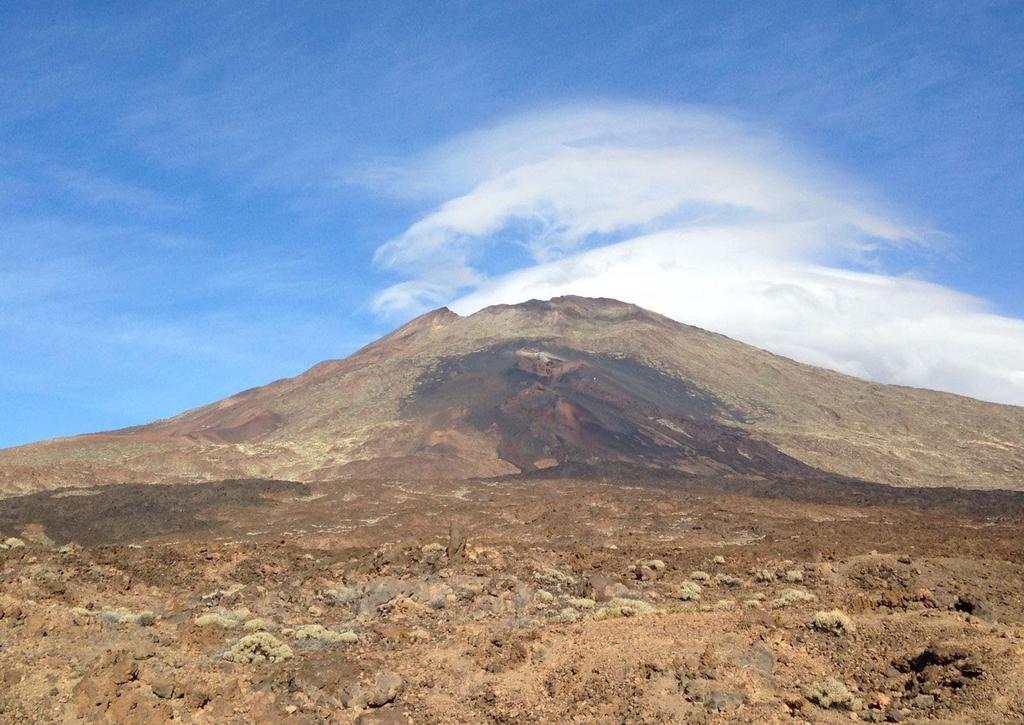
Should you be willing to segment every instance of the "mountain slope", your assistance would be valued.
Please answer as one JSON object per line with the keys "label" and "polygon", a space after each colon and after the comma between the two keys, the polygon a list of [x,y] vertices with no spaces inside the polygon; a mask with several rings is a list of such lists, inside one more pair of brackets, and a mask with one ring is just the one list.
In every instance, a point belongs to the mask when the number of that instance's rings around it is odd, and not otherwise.
{"label": "mountain slope", "polygon": [[0,451],[0,490],[11,492],[89,483],[267,477],[315,480],[339,478],[479,477],[518,473],[559,466],[622,464],[694,474],[734,473],[767,476],[836,475],[899,485],[1024,489],[1024,408],[991,404],[942,393],[875,384],[798,363],[619,301],[567,297],[487,308],[465,318],[444,309],[428,313],[347,358],[324,362],[303,373],[143,427],[51,441]]}

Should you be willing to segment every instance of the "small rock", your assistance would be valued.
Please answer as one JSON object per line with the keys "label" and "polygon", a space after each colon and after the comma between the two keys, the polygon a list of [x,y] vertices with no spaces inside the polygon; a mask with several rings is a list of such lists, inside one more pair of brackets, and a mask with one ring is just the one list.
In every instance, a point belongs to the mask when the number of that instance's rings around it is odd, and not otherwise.
{"label": "small rock", "polygon": [[992,609],[988,602],[982,597],[972,594],[960,594],[957,598],[952,607],[954,610],[975,616],[981,619],[989,620],[992,619]]}
{"label": "small rock", "polygon": [[162,699],[168,699],[172,697],[174,693],[174,684],[170,679],[164,678],[157,678],[150,681],[150,688],[156,696]]}
{"label": "small rock", "polygon": [[651,581],[660,579],[665,572],[666,568],[665,562],[659,559],[654,559],[650,560],[638,560],[632,569],[636,578],[642,581]]}
{"label": "small rock", "polygon": [[397,698],[404,688],[404,681],[398,673],[388,672],[379,673],[372,687],[368,690],[367,695],[366,702],[369,707],[380,707],[392,702]]}
{"label": "small rock", "polygon": [[735,659],[735,663],[742,667],[747,667],[755,669],[767,674],[773,674],[776,664],[776,659],[773,653],[768,649],[761,645],[754,645],[750,652]]}

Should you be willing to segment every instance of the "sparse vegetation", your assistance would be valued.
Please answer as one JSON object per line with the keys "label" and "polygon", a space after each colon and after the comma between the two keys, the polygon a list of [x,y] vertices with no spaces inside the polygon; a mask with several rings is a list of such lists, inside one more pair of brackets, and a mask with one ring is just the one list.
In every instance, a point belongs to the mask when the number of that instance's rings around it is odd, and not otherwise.
{"label": "sparse vegetation", "polygon": [[706,572],[702,570],[695,570],[689,573],[690,580],[699,581],[706,581],[710,579],[710,575]]}
{"label": "sparse vegetation", "polygon": [[559,613],[559,619],[564,622],[571,623],[577,621],[580,617],[579,611],[571,607],[564,607]]}
{"label": "sparse vegetation", "polygon": [[628,617],[659,613],[660,611],[646,602],[640,600],[625,598],[613,598],[607,602],[607,604],[596,612],[595,617],[596,620],[601,620],[618,617]]}
{"label": "sparse vegetation", "polygon": [[801,583],[804,579],[804,572],[800,569],[790,569],[785,572],[784,578],[787,583]]}
{"label": "sparse vegetation", "polygon": [[238,628],[241,624],[237,619],[218,613],[208,613],[195,617],[194,624],[201,627],[212,626],[216,626],[228,629]]}
{"label": "sparse vegetation", "polygon": [[775,581],[775,574],[769,570],[765,569],[755,571],[754,578],[755,582],[762,583],[769,583]]}
{"label": "sparse vegetation", "polygon": [[360,594],[356,589],[350,587],[342,586],[340,587],[324,590],[321,595],[322,599],[331,604],[347,604],[352,602],[359,598]]}
{"label": "sparse vegetation", "polygon": [[595,608],[596,604],[595,600],[588,598],[571,598],[568,602],[570,606],[574,608],[587,610]]}
{"label": "sparse vegetation", "polygon": [[297,627],[291,633],[291,637],[297,640],[314,640],[329,643],[353,643],[358,641],[358,636],[353,631],[347,631],[341,632],[329,629],[320,624],[310,624]]}
{"label": "sparse vegetation", "polygon": [[276,662],[293,657],[293,651],[289,646],[267,632],[257,632],[243,637],[222,655],[222,659],[242,664],[248,664],[266,661]]}
{"label": "sparse vegetation", "polygon": [[837,635],[848,635],[854,633],[856,630],[854,623],[848,615],[840,610],[836,609],[835,610],[821,611],[815,613],[812,624],[815,629]]}
{"label": "sparse vegetation", "polygon": [[742,586],[743,582],[741,579],[724,573],[715,574],[715,581],[719,584],[733,588],[737,588]]}
{"label": "sparse vegetation", "polygon": [[772,607],[780,608],[802,603],[816,601],[817,597],[812,593],[802,589],[797,589],[791,588],[782,590],[777,598],[772,601]]}
{"label": "sparse vegetation", "polygon": [[726,562],[725,557],[721,555],[716,555],[713,559],[713,563],[717,565],[724,565]]}
{"label": "sparse vegetation", "polygon": [[862,709],[862,702],[851,693],[845,684],[833,678],[814,683],[807,688],[804,693],[806,698],[813,703],[825,709],[842,709],[854,711]]}
{"label": "sparse vegetation", "polygon": [[274,624],[266,619],[258,618],[248,620],[244,623],[243,627],[245,631],[253,632],[258,631],[268,631],[274,628]]}
{"label": "sparse vegetation", "polygon": [[675,596],[682,601],[694,601],[699,600],[702,592],[702,587],[694,582],[684,582],[677,588]]}
{"label": "sparse vegetation", "polygon": [[15,537],[7,537],[0,545],[0,550],[5,550],[21,548],[25,547],[25,543],[22,539]]}
{"label": "sparse vegetation", "polygon": [[[130,625],[151,626],[155,624],[156,618],[153,612],[147,610],[139,613],[135,613],[123,608],[103,610],[99,615],[102,620],[109,622],[119,624]],[[93,614],[87,610],[76,608],[75,613],[82,612],[90,616]]]}
{"label": "sparse vegetation", "polygon": [[573,584],[576,580],[571,576],[556,569],[545,569],[534,573],[534,580],[541,584],[553,586],[567,586]]}

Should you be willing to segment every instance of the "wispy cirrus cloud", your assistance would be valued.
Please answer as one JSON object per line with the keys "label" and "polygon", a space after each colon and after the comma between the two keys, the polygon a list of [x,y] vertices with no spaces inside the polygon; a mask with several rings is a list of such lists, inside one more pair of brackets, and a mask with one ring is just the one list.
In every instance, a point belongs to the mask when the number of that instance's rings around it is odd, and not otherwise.
{"label": "wispy cirrus cloud", "polygon": [[377,295],[374,306],[381,314],[410,313],[445,302],[466,313],[486,305],[568,293],[620,298],[804,361],[875,380],[947,390],[998,401],[1024,404],[1024,322],[995,314],[984,301],[917,278],[905,266],[945,240],[925,225],[905,221],[861,184],[787,149],[784,143],[736,121],[703,111],[627,105],[570,106],[527,116],[450,141],[401,167],[389,166],[390,185],[405,194],[448,194],[428,213],[376,250],[376,264],[406,278]]}

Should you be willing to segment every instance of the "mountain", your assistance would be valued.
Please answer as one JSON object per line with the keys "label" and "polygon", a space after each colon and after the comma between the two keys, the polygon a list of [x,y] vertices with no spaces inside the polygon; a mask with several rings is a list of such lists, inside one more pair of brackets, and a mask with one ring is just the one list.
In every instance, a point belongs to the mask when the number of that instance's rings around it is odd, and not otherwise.
{"label": "mountain", "polygon": [[157,482],[254,478],[305,480],[490,477],[526,473],[633,469],[693,475],[733,475],[799,478],[829,476],[897,485],[1024,490],[1024,408],[987,403],[944,393],[877,384],[808,366],[616,300],[565,297],[490,307],[464,318],[444,308],[424,315],[344,359],[322,362],[308,371],[148,425],[38,443],[0,451],[0,493],[117,482]]}

